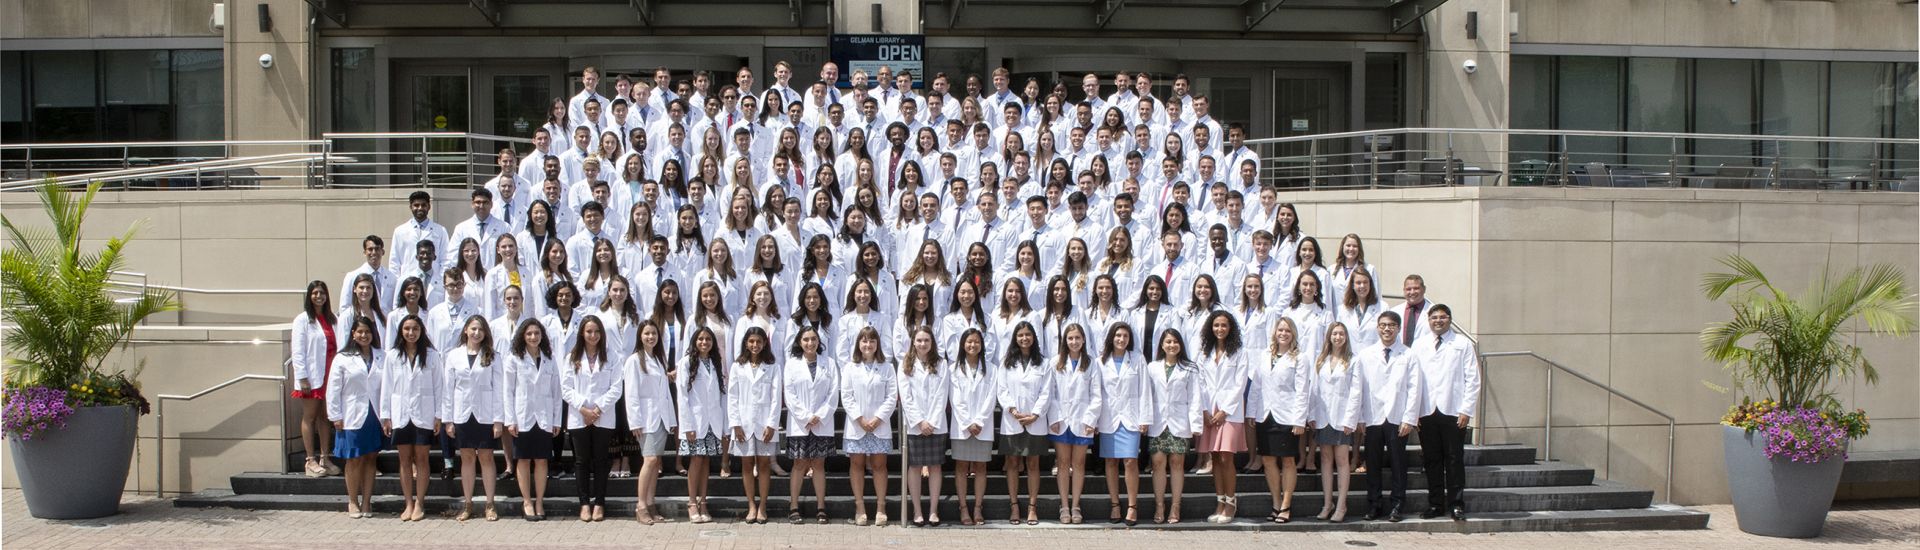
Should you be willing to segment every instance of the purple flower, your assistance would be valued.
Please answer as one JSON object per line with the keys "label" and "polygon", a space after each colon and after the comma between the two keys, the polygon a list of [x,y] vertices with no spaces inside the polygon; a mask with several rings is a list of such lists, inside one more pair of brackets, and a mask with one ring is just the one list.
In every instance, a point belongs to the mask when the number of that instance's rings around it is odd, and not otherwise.
{"label": "purple flower", "polygon": [[18,437],[22,440],[31,440],[33,436],[50,429],[65,428],[65,421],[75,410],[69,401],[69,394],[62,389],[43,387],[7,388],[0,396],[4,403],[0,408],[0,428],[7,434]]}
{"label": "purple flower", "polygon": [[1811,408],[1772,410],[1759,418],[1757,424],[1768,437],[1765,453],[1769,458],[1785,458],[1796,463],[1817,463],[1837,456],[1844,459],[1848,434],[1846,428],[1817,409]]}

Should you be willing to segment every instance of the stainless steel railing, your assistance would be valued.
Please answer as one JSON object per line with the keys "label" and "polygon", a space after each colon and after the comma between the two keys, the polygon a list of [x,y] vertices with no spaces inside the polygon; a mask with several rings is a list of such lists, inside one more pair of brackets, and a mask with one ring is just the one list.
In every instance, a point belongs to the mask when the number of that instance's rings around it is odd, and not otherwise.
{"label": "stainless steel railing", "polygon": [[[1823,189],[1920,191],[1920,139],[1517,129],[1405,128],[1251,140],[1245,143],[1261,157],[1260,180],[1287,188],[1362,188],[1471,185],[1640,187],[1813,190]],[[1220,174],[1237,173],[1237,168],[1217,167]]]}
{"label": "stainless steel railing", "polygon": [[[156,426],[156,496],[165,497],[166,491],[164,475],[166,458],[165,447],[166,436],[165,427],[165,405],[168,400],[191,401],[244,381],[258,380],[284,382],[288,377],[282,375],[245,374],[188,395],[162,394],[155,396],[154,403]],[[287,393],[276,386],[280,407],[278,413],[280,420],[281,471],[288,471],[290,465],[284,447],[288,437],[285,419]],[[283,369],[291,362],[290,358],[282,364]],[[174,491],[181,494],[186,491]]]}
{"label": "stainless steel railing", "polygon": [[50,177],[69,182],[108,181],[113,189],[188,189],[272,187],[468,187],[495,175],[495,152],[502,147],[514,147],[523,154],[531,145],[531,139],[485,134],[453,132],[404,132],[400,133],[330,133],[313,140],[258,140],[84,143],[32,143],[0,145],[0,181],[7,182],[0,191],[28,187]]}
{"label": "stainless steel railing", "polygon": [[[1553,420],[1554,388],[1556,372],[1571,376],[1649,412],[1663,419],[1667,428],[1667,444],[1664,474],[1665,491],[1662,496],[1665,502],[1672,502],[1673,474],[1677,428],[1676,417],[1616,389],[1611,386],[1558,363],[1532,351],[1482,352],[1480,358],[1484,373],[1488,372],[1484,367],[1490,359],[1510,357],[1531,357],[1547,367],[1543,394],[1544,410],[1542,461],[1553,461]],[[1482,391],[1481,410],[1476,412],[1476,422],[1485,422],[1479,414],[1484,411],[1485,393],[1492,386],[1488,382],[1488,377],[1483,374],[1481,387]],[[1608,434],[1608,444],[1612,444],[1612,435]],[[1608,468],[1608,479],[1613,469]]]}

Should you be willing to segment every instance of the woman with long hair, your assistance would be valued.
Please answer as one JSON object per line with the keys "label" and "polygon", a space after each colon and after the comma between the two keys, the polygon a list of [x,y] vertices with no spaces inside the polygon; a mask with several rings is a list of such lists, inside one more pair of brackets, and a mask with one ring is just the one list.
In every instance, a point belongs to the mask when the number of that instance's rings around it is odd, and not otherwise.
{"label": "woman with long hair", "polygon": [[[1151,382],[1144,359],[1135,351],[1132,327],[1124,323],[1113,323],[1106,330],[1101,353],[1096,391],[1102,404],[1098,409],[1097,423],[1100,455],[1106,462],[1105,472],[1110,502],[1110,523],[1125,522],[1129,527],[1137,525],[1139,464],[1142,436],[1150,427],[1154,407]],[[1118,492],[1121,486],[1118,475],[1123,475],[1127,495],[1123,509]]]}
{"label": "woman with long hair", "polygon": [[743,520],[750,524],[764,524],[767,520],[766,508],[772,473],[770,467],[777,446],[776,433],[780,426],[781,392],[782,382],[772,345],[766,332],[757,328],[748,328],[728,375],[727,401],[728,415],[733,444],[730,452],[743,459],[742,474],[748,508]]}
{"label": "woman with long hair", "polygon": [[[1025,470],[1027,486],[1025,523],[1029,525],[1038,525],[1037,499],[1039,484],[1039,457],[1047,448],[1048,423],[1043,421],[1051,406],[1053,376],[1048,368],[1038,342],[1039,336],[1032,323],[1021,319],[1011,330],[999,385],[999,403],[1002,408],[1000,442],[1002,455],[1006,457],[1006,475],[1012,509],[1008,523],[1018,523],[1021,517],[1019,504],[1020,474]],[[1007,286],[1010,291],[1018,287],[1017,279],[1010,279]]]}
{"label": "woman with long hair", "polygon": [[[1379,343],[1382,337],[1378,327],[1378,319],[1385,309],[1377,290],[1371,270],[1362,270],[1351,273],[1345,283],[1344,290],[1339,293],[1339,306],[1335,308],[1334,319],[1352,329],[1351,345],[1352,349],[1362,349]],[[1384,335],[1390,339],[1396,335]]]}
{"label": "woman with long hair", "polygon": [[681,432],[680,452],[688,457],[688,516],[692,523],[702,524],[713,522],[706,503],[709,460],[723,452],[721,442],[729,421],[726,406],[727,370],[721,360],[717,338],[711,330],[700,328],[695,331],[689,353],[681,359],[673,377],[679,398],[677,409],[678,427]]}
{"label": "woman with long hair", "polygon": [[[1053,363],[1052,401],[1049,407],[1049,439],[1054,445],[1057,464],[1056,481],[1061,499],[1061,522],[1071,524],[1083,523],[1080,505],[1085,477],[1086,453],[1098,432],[1099,417],[1103,402],[1100,390],[1100,373],[1095,368],[1086,327],[1078,321],[1063,328]],[[1060,284],[1065,284],[1063,279],[1056,277]]]}
{"label": "woman with long hair", "polygon": [[1317,518],[1337,523],[1344,522],[1347,511],[1346,500],[1349,491],[1352,466],[1349,453],[1353,434],[1358,426],[1364,389],[1351,365],[1353,356],[1346,325],[1335,321],[1327,329],[1324,343],[1314,363],[1308,426],[1314,430],[1314,443],[1321,448],[1319,463],[1322,492],[1326,497]]}
{"label": "woman with long hair", "polygon": [[380,450],[386,443],[386,433],[378,416],[379,407],[376,402],[381,396],[384,358],[380,354],[379,331],[370,318],[360,317],[354,320],[348,331],[348,344],[337,353],[327,374],[327,417],[335,429],[334,451],[346,461],[345,478],[349,518],[372,517],[372,496],[373,482],[377,469],[375,462]]}
{"label": "woman with long hair", "polygon": [[[797,524],[802,521],[799,503],[802,480],[811,476],[815,499],[816,521],[827,524],[825,459],[835,452],[833,417],[840,404],[839,366],[831,355],[824,353],[826,346],[819,330],[813,326],[797,330],[783,374],[783,394],[787,413],[785,448],[787,454],[794,462],[790,479],[789,523]],[[765,293],[764,286],[756,286],[755,293]]]}
{"label": "woman with long hair", "polygon": [[322,477],[327,475],[332,451],[332,424],[326,420],[325,385],[331,374],[332,363],[343,341],[335,335],[337,321],[327,284],[319,279],[310,282],[302,301],[303,311],[294,318],[291,342],[291,360],[295,387],[290,395],[301,403],[300,434],[305,453],[304,474],[308,477]]}
{"label": "woman with long hair", "polygon": [[955,477],[961,523],[968,526],[984,524],[983,501],[987,480],[986,466],[991,457],[995,434],[994,412],[998,399],[997,378],[987,359],[985,335],[979,328],[968,328],[958,338],[957,353],[947,376],[949,383],[948,394],[951,413],[951,449],[956,466]]}
{"label": "woman with long hair", "polygon": [[[871,328],[881,335],[883,348],[891,350],[894,346],[888,332],[894,328],[894,322],[887,312],[883,312],[878,308],[877,293],[873,282],[861,279],[856,279],[851,282],[845,298],[845,308],[839,317],[837,330],[843,335],[856,334],[867,328]],[[846,339],[834,352],[845,357],[852,353],[855,342]]]}
{"label": "woman with long hair", "polygon": [[658,511],[655,500],[666,442],[673,437],[678,419],[668,373],[671,367],[666,361],[661,343],[662,331],[658,325],[649,320],[641,323],[636,344],[621,369],[623,399],[631,435],[638,442],[642,461],[636,488],[637,506],[636,521],[647,525],[670,520]]}
{"label": "woman with long hair", "polygon": [[[1185,481],[1184,462],[1193,436],[1202,427],[1202,375],[1194,362],[1188,358],[1183,337],[1178,330],[1163,330],[1158,335],[1158,358],[1147,367],[1154,407],[1147,445],[1151,458],[1156,524],[1180,523],[1180,511]],[[1168,500],[1168,482],[1171,481],[1171,504]]]}
{"label": "woman with long hair", "polygon": [[386,369],[382,387],[382,422],[399,455],[399,478],[405,505],[400,517],[404,521],[419,521],[425,517],[425,500],[430,481],[428,455],[436,440],[439,429],[438,402],[441,373],[440,355],[433,352],[433,345],[428,338],[425,322],[420,316],[408,314],[398,323],[398,337],[386,357]]}
{"label": "woman with long hair", "polygon": [[997,346],[991,340],[996,333],[983,305],[983,298],[980,294],[980,288],[970,279],[961,279],[956,283],[947,314],[941,317],[939,330],[935,333],[943,336],[941,349],[959,349],[962,335],[968,330],[979,330],[987,340],[983,345],[983,354],[987,363],[995,363]]}
{"label": "woman with long hair", "polygon": [[1216,311],[1208,315],[1201,332],[1202,342],[1201,375],[1198,380],[1204,428],[1198,444],[1200,452],[1207,453],[1213,464],[1212,472],[1218,503],[1215,513],[1208,518],[1211,523],[1231,523],[1237,512],[1237,505],[1234,460],[1236,454],[1245,451],[1244,409],[1247,375],[1239,324],[1229,312]]}
{"label": "woman with long hair", "polygon": [[600,317],[588,316],[583,319],[567,359],[568,369],[561,379],[561,395],[567,406],[567,424],[578,464],[576,470],[579,480],[580,518],[582,522],[604,520],[606,489],[611,466],[607,455],[613,445],[613,433],[617,426],[613,410],[623,391],[619,368],[609,364],[610,344],[604,322]]}
{"label": "woman with long hair", "polygon": [[892,419],[898,399],[899,385],[894,366],[886,357],[879,332],[869,327],[857,334],[849,366],[842,370],[840,381],[841,400],[846,412],[845,418],[843,450],[851,459],[850,474],[854,493],[856,513],[853,525],[867,526],[866,485],[869,472],[872,476],[877,512],[874,517],[874,526],[885,526],[887,522],[886,499],[888,478],[886,454],[892,449]]}
{"label": "woman with long hair", "polygon": [[526,319],[510,332],[513,341],[506,362],[508,383],[506,387],[509,401],[507,432],[512,437],[516,453],[515,476],[522,496],[523,516],[532,522],[544,519],[544,497],[547,486],[549,461],[552,457],[554,436],[560,431],[563,403],[559,371],[545,327],[534,319]]}
{"label": "woman with long hair", "polygon": [[502,302],[507,288],[514,287],[526,288],[534,282],[532,269],[522,264],[518,240],[514,237],[504,233],[495,240],[495,263],[487,272],[484,283],[486,302],[482,304],[482,313],[490,318],[499,317],[506,311]]}
{"label": "woman with long hair", "polygon": [[948,423],[949,383],[947,379],[948,373],[942,371],[943,357],[937,348],[938,340],[929,325],[917,325],[912,328],[910,348],[900,355],[899,396],[906,431],[905,478],[912,507],[911,524],[917,527],[941,525],[938,510],[943,479],[942,467],[949,447]]}
{"label": "woman with long hair", "polygon": [[1300,352],[1294,321],[1285,317],[1274,319],[1269,345],[1263,358],[1249,362],[1249,392],[1247,400],[1250,421],[1254,423],[1255,437],[1260,440],[1257,446],[1270,495],[1274,496],[1273,507],[1266,519],[1273,523],[1287,523],[1291,521],[1292,498],[1297,484],[1297,460],[1300,453],[1301,436],[1306,434],[1310,397],[1312,359]]}
{"label": "woman with long hair", "polygon": [[463,497],[457,520],[464,521],[472,516],[473,479],[477,468],[487,501],[486,514],[487,521],[498,521],[498,514],[494,508],[496,479],[496,465],[491,454],[504,430],[504,370],[499,363],[489,324],[483,316],[475,315],[466,319],[460,332],[461,343],[448,349],[443,355],[444,383],[442,387],[441,414],[447,435],[453,438],[460,457],[460,485]]}

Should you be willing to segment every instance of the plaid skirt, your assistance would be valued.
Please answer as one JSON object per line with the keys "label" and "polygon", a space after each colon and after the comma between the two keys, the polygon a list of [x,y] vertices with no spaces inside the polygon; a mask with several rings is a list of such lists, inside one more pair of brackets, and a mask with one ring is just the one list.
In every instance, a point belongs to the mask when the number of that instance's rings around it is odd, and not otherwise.
{"label": "plaid skirt", "polygon": [[954,460],[959,461],[984,463],[991,460],[993,451],[993,441],[970,439],[956,439],[951,441],[952,452]]}
{"label": "plaid skirt", "polygon": [[949,436],[945,434],[935,434],[931,435],[909,435],[906,440],[906,466],[937,466],[944,463],[948,446]]}

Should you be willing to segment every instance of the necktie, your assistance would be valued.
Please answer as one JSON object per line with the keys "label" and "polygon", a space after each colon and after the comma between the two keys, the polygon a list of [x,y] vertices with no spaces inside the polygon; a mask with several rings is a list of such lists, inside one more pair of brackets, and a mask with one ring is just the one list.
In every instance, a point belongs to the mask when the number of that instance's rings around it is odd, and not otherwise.
{"label": "necktie", "polygon": [[898,168],[901,155],[901,149],[895,148],[891,155],[888,170],[888,197],[893,197],[896,192],[896,182],[898,174]]}
{"label": "necktie", "polygon": [[1390,362],[1390,356],[1391,348],[1387,346],[1383,346],[1383,365],[1384,365]]}
{"label": "necktie", "polygon": [[795,175],[800,190],[803,196],[806,189],[804,170],[795,170]]}
{"label": "necktie", "polygon": [[1171,287],[1172,283],[1171,276],[1174,269],[1174,263],[1169,260],[1165,273],[1163,282]]}
{"label": "necktie", "polygon": [[1411,345],[1413,341],[1413,336],[1415,332],[1413,323],[1417,322],[1416,313],[1421,309],[1424,304],[1408,304],[1405,309],[1405,326],[1402,330],[1403,345]]}
{"label": "necktie", "polygon": [[481,220],[478,225],[479,233],[478,231],[480,237],[484,237],[487,233],[486,228],[487,228],[487,224],[485,220]]}
{"label": "necktie", "polygon": [[674,336],[677,331],[675,325],[668,325],[667,329],[668,339],[668,355],[669,365],[677,364],[677,338]]}

